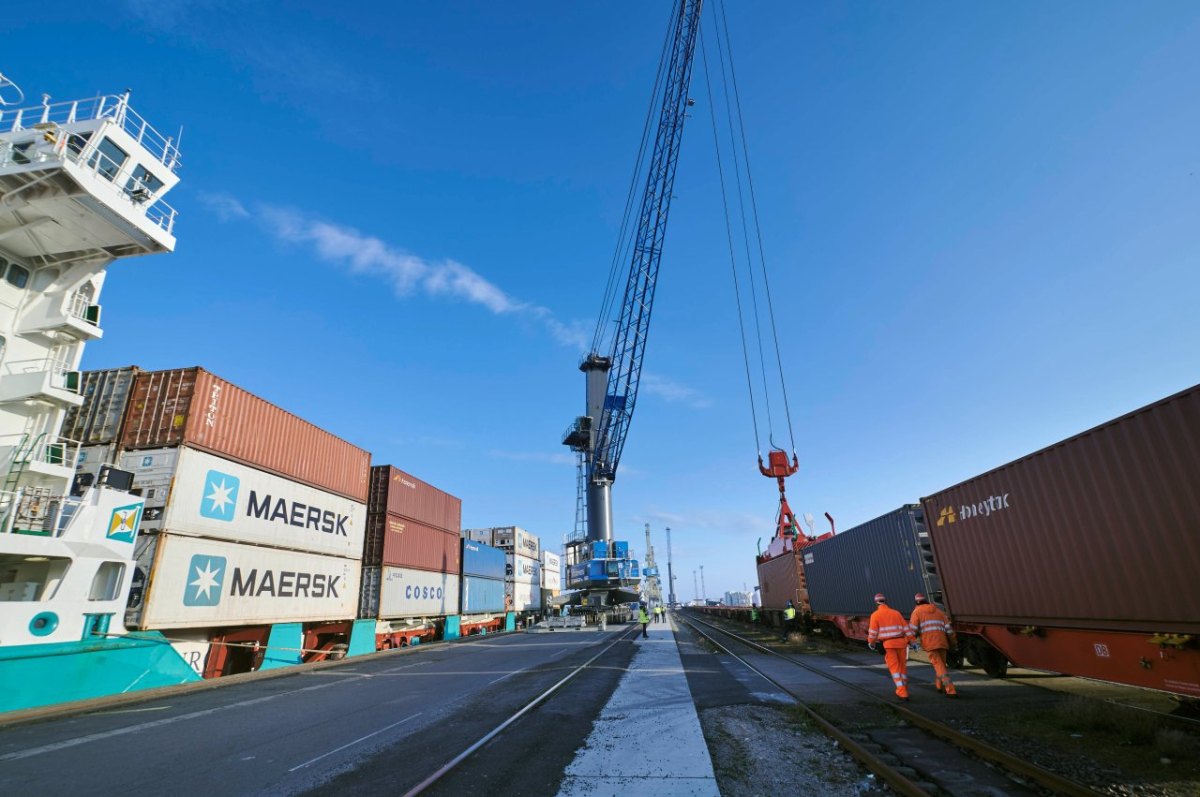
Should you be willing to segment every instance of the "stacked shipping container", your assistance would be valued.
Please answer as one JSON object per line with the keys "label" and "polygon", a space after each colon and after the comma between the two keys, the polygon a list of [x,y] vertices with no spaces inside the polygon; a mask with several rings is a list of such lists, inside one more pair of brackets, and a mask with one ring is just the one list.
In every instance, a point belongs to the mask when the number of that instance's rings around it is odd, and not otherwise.
{"label": "stacked shipping container", "polygon": [[462,570],[463,578],[461,610],[464,615],[487,613],[500,613],[506,611],[505,573],[507,564],[505,552],[484,543],[462,538]]}
{"label": "stacked shipping container", "polygon": [[367,512],[367,530],[363,551],[363,580],[359,616],[382,620],[402,620],[459,614],[460,607],[462,551],[458,529],[461,523],[461,500],[393,466],[371,467]]}
{"label": "stacked shipping container", "polygon": [[540,545],[538,537],[519,527],[507,526],[464,530],[463,535],[467,539],[486,543],[505,551],[507,555],[507,562],[505,578],[507,595],[512,609],[519,612],[536,612],[542,609],[542,568],[540,558]]}

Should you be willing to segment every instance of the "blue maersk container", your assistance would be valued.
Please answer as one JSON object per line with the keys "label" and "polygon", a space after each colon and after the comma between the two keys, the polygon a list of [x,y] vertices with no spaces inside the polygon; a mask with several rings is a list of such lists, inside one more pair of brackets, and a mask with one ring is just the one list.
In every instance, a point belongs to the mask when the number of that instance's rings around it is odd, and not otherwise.
{"label": "blue maersk container", "polygon": [[464,575],[462,582],[461,614],[496,613],[505,611],[505,583],[502,577],[498,579],[476,576]]}
{"label": "blue maersk container", "polygon": [[832,538],[802,549],[803,566],[812,613],[821,615],[869,616],[876,608],[872,597],[881,591],[887,598],[889,605],[908,618],[914,607],[914,593],[922,592],[935,602],[940,599],[940,583],[936,574],[931,547],[924,523],[923,511],[919,505],[907,505],[885,515],[840,533]]}
{"label": "blue maersk container", "polygon": [[464,576],[480,576],[486,578],[504,579],[506,571],[506,551],[473,541],[465,539],[462,542],[462,572]]}

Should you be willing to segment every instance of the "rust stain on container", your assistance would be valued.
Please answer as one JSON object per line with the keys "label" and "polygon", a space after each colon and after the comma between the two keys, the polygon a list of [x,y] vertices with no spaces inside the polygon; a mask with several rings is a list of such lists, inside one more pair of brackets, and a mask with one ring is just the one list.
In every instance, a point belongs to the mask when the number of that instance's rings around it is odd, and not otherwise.
{"label": "rust stain on container", "polygon": [[368,511],[374,513],[386,512],[412,519],[428,526],[452,532],[457,536],[461,527],[461,500],[391,465],[372,466]]}
{"label": "rust stain on container", "polygon": [[370,512],[367,517],[366,538],[364,548],[364,566],[380,565],[443,572],[456,573],[460,571],[461,553],[460,537],[457,533],[432,527],[412,519],[391,513]]}
{"label": "rust stain on container", "polygon": [[923,499],[927,523],[948,606],[955,620],[992,624],[1200,634],[1200,590],[1195,586],[1200,564],[1200,394],[1199,385]]}
{"label": "rust stain on container", "polygon": [[121,442],[125,449],[143,449],[187,445],[363,502],[367,500],[370,453],[198,367],[192,368],[139,373],[136,377],[126,413]]}

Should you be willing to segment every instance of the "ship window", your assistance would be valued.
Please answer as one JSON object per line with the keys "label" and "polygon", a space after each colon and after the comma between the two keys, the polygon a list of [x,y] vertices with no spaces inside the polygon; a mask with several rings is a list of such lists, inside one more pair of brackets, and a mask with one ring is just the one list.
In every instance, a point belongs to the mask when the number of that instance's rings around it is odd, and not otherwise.
{"label": "ship window", "polygon": [[115,179],[121,167],[128,158],[128,154],[110,140],[106,138],[101,140],[88,162],[89,166],[96,169],[96,171],[110,181]]}
{"label": "ship window", "polygon": [[5,280],[14,286],[21,289],[25,288],[28,282],[30,274],[29,270],[15,263],[10,263],[5,273]]}
{"label": "ship window", "polygon": [[69,136],[67,144],[68,148],[77,155],[83,150],[91,136],[91,131],[84,133],[74,133]]}
{"label": "ship window", "polygon": [[135,201],[142,202],[147,200],[154,196],[163,185],[162,181],[147,170],[145,166],[139,164],[133,170],[130,178],[125,185],[125,192],[132,197]]}
{"label": "ship window", "polygon": [[124,563],[111,561],[101,563],[93,580],[88,600],[95,601],[108,601],[117,599],[123,579],[125,567]]}

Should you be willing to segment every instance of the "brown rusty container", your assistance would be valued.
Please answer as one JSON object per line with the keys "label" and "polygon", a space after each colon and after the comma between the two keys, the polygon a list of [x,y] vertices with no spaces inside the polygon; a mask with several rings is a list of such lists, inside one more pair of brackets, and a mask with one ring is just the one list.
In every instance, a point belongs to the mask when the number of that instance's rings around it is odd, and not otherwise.
{"label": "brown rusty container", "polygon": [[790,550],[768,560],[757,563],[757,572],[763,609],[784,609],[788,601],[792,601],[798,615],[808,610],[808,598],[803,579],[803,571],[798,551]]}
{"label": "brown rusty container", "polygon": [[461,569],[461,540],[457,533],[435,528],[395,514],[372,512],[367,515],[366,538],[364,548],[364,566],[380,565],[443,572],[458,573]]}
{"label": "brown rusty container", "polygon": [[143,449],[187,445],[363,502],[367,501],[370,453],[210,373],[196,367],[184,369],[140,373],[135,379],[120,440],[125,449]]}
{"label": "brown rusty container", "polygon": [[923,499],[925,515],[947,604],[954,620],[1025,628],[1048,627],[1200,634],[1200,591],[1196,580],[1200,567],[1200,389],[1199,385]]}
{"label": "brown rusty container", "polygon": [[412,519],[429,526],[458,534],[461,527],[461,500],[393,466],[372,466],[368,511],[372,513],[389,513]]}

